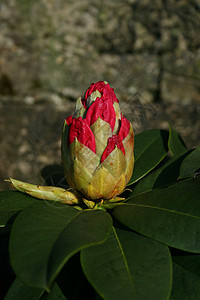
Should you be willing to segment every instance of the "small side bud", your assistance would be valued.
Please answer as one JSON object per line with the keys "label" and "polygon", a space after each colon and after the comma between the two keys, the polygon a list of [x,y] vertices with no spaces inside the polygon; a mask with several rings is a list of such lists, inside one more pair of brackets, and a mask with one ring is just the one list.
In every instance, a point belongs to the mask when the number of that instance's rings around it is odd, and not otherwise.
{"label": "small side bud", "polygon": [[75,204],[79,204],[81,198],[78,194],[77,192],[70,188],[71,189],[66,190],[62,188],[58,187],[50,186],[42,186],[30,184],[28,183],[11,178],[7,181],[11,182],[12,186],[17,190],[24,193],[39,199],[43,200],[47,200],[59,202],[72,205]]}

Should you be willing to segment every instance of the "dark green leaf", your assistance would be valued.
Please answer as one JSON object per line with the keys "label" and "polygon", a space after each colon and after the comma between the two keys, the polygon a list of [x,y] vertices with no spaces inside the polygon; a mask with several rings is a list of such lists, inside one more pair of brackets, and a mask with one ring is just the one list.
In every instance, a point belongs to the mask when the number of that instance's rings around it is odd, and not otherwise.
{"label": "dark green leaf", "polygon": [[114,227],[108,239],[103,244],[91,247],[81,251],[81,261],[83,269],[88,279],[93,286],[104,299],[111,300],[124,300],[128,299],[147,300],[152,299],[156,300],[168,299],[171,289],[171,257],[167,246],[139,235],[133,232],[120,229],[115,229]]}
{"label": "dark green leaf", "polygon": [[199,253],[200,251],[200,179],[195,179],[191,180],[187,180],[179,182],[166,188],[156,189],[131,198],[125,203],[113,209],[114,216],[122,223],[132,229],[151,238],[155,239],[173,247],[183,250]]}
{"label": "dark green leaf", "polygon": [[176,155],[183,152],[187,151],[187,148],[184,143],[182,139],[176,131],[172,129],[171,124],[169,127],[169,138],[168,145],[170,152],[174,155]]}
{"label": "dark green leaf", "polygon": [[5,227],[6,224],[11,222],[14,217],[20,211],[31,204],[32,203],[36,201],[38,202],[38,200],[31,197],[27,195],[14,191],[1,191],[0,194],[0,227]]}
{"label": "dark green leaf", "polygon": [[12,228],[10,240],[10,256],[12,265],[17,275],[28,285],[40,288],[46,287],[47,281],[46,269],[48,265],[48,259],[51,249],[60,233],[62,232],[68,223],[78,212],[77,210],[67,205],[61,205],[57,208],[51,206],[46,202],[38,202],[40,203],[35,203],[25,209],[19,214],[14,223]]}
{"label": "dark green leaf", "polygon": [[200,255],[198,254],[191,255],[191,254],[189,255],[173,256],[173,261],[178,265],[188,271],[196,275],[200,278]]}
{"label": "dark green leaf", "polygon": [[43,290],[30,287],[26,285],[20,280],[17,277],[12,284],[4,299],[5,300],[12,300],[16,299],[25,300],[36,300],[40,299],[41,295],[43,294]]}
{"label": "dark green leaf", "polygon": [[180,171],[179,178],[187,178],[195,176],[195,174],[200,172],[200,147],[196,149],[189,155],[184,159],[180,167]]}
{"label": "dark green leaf", "polygon": [[173,263],[173,286],[170,300],[199,300],[200,298],[200,277],[197,276],[191,272],[175,263]]}
{"label": "dark green leaf", "polygon": [[39,203],[30,206],[21,212],[14,222],[11,233],[10,242],[10,253],[11,263],[18,277],[22,279],[26,284],[34,287],[48,289],[50,285],[69,258],[82,248],[101,242],[107,238],[112,222],[110,215],[103,211],[97,210],[91,211],[87,210],[79,212],[75,209],[67,205],[62,205],[53,207],[46,203]]}
{"label": "dark green leaf", "polygon": [[32,300],[40,300],[38,299],[47,300],[67,300],[67,299],[63,294],[59,287],[58,287],[57,283],[54,283],[51,289],[50,293],[47,293],[43,291],[45,290],[38,289],[25,285],[22,281],[17,278],[16,278],[10,288],[4,299],[5,300]]}
{"label": "dark green leaf", "polygon": [[61,165],[48,165],[44,167],[41,172],[42,177],[45,179],[46,185],[51,186],[56,186],[64,188],[69,185],[68,184],[66,181],[63,168]]}
{"label": "dark green leaf", "polygon": [[84,294],[85,298],[90,299],[94,299],[94,295],[95,291],[94,290],[86,278],[84,273],[83,272],[80,262],[80,253],[77,253],[70,258],[61,271],[58,276],[56,280],[57,283],[60,288],[67,299],[74,300],[82,299]]}
{"label": "dark green leaf", "polygon": [[83,210],[72,220],[59,237],[54,245],[49,258],[48,281],[51,283],[56,276],[56,275],[70,257],[74,254],[80,250],[93,245],[98,244],[104,241],[108,236],[110,232],[112,224],[112,220],[109,214],[104,211],[98,210]]}
{"label": "dark green leaf", "polygon": [[155,170],[151,173],[149,174],[140,181],[138,183],[134,188],[132,193],[128,196],[134,196],[141,193],[154,188],[159,187],[166,185],[168,185],[176,182],[179,176],[179,168],[181,163],[186,156],[190,153],[191,153],[191,149],[183,154],[178,154],[173,157],[170,159],[163,165],[159,168]]}
{"label": "dark green leaf", "polygon": [[50,293],[45,292],[40,300],[67,300],[67,299],[63,294],[61,290],[57,284],[58,283],[54,282],[51,288],[51,289]]}
{"label": "dark green leaf", "polygon": [[135,163],[131,180],[130,179],[129,185],[134,183],[143,177],[158,165],[166,155],[168,151],[167,143],[168,141],[168,132],[164,130],[152,129],[153,130],[148,130],[138,134],[135,137],[135,148],[134,152],[135,158]]}

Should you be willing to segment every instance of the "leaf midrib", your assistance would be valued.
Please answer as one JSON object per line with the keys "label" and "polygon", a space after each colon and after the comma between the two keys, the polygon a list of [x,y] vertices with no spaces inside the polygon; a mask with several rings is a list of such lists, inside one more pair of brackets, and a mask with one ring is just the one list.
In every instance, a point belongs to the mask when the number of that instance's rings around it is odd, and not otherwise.
{"label": "leaf midrib", "polygon": [[129,268],[128,263],[125,256],[122,245],[121,244],[115,229],[114,226],[112,228],[118,244],[121,252],[122,257],[124,261],[125,267],[127,271],[130,283],[131,288],[133,292],[133,296],[135,294],[135,290],[131,274]]}
{"label": "leaf midrib", "polygon": [[186,213],[185,213],[178,211],[168,209],[160,207],[153,206],[149,205],[139,204],[134,204],[130,203],[132,204],[121,204],[124,206],[134,206],[146,208],[155,209],[163,211],[166,211],[171,213],[178,214],[190,217],[195,218],[200,220],[200,217]]}

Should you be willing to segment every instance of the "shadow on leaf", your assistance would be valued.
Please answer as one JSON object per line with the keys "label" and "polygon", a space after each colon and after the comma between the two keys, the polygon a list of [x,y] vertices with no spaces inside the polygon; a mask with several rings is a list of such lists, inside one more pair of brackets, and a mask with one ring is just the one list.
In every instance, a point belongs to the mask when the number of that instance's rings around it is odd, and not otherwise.
{"label": "shadow on leaf", "polygon": [[62,166],[57,164],[52,164],[54,165],[48,165],[43,168],[41,172],[41,174],[45,181],[44,184],[49,186],[53,186],[65,188],[69,187],[69,186],[65,178],[64,171]]}

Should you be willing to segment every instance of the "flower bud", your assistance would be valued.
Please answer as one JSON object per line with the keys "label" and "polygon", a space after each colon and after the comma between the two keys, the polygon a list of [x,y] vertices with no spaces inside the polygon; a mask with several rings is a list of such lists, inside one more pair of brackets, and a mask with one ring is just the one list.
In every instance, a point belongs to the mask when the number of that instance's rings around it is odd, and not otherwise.
{"label": "flower bud", "polygon": [[134,164],[134,157],[133,153],[134,143],[134,135],[131,123],[123,116],[120,110],[119,102],[113,90],[107,82],[99,81],[99,82],[91,84],[83,99],[79,98],[77,99],[74,115],[67,118],[64,123],[62,137],[62,157],[64,168],[66,178],[70,186],[78,190],[88,199],[110,199],[122,193],[125,187],[131,178]]}

